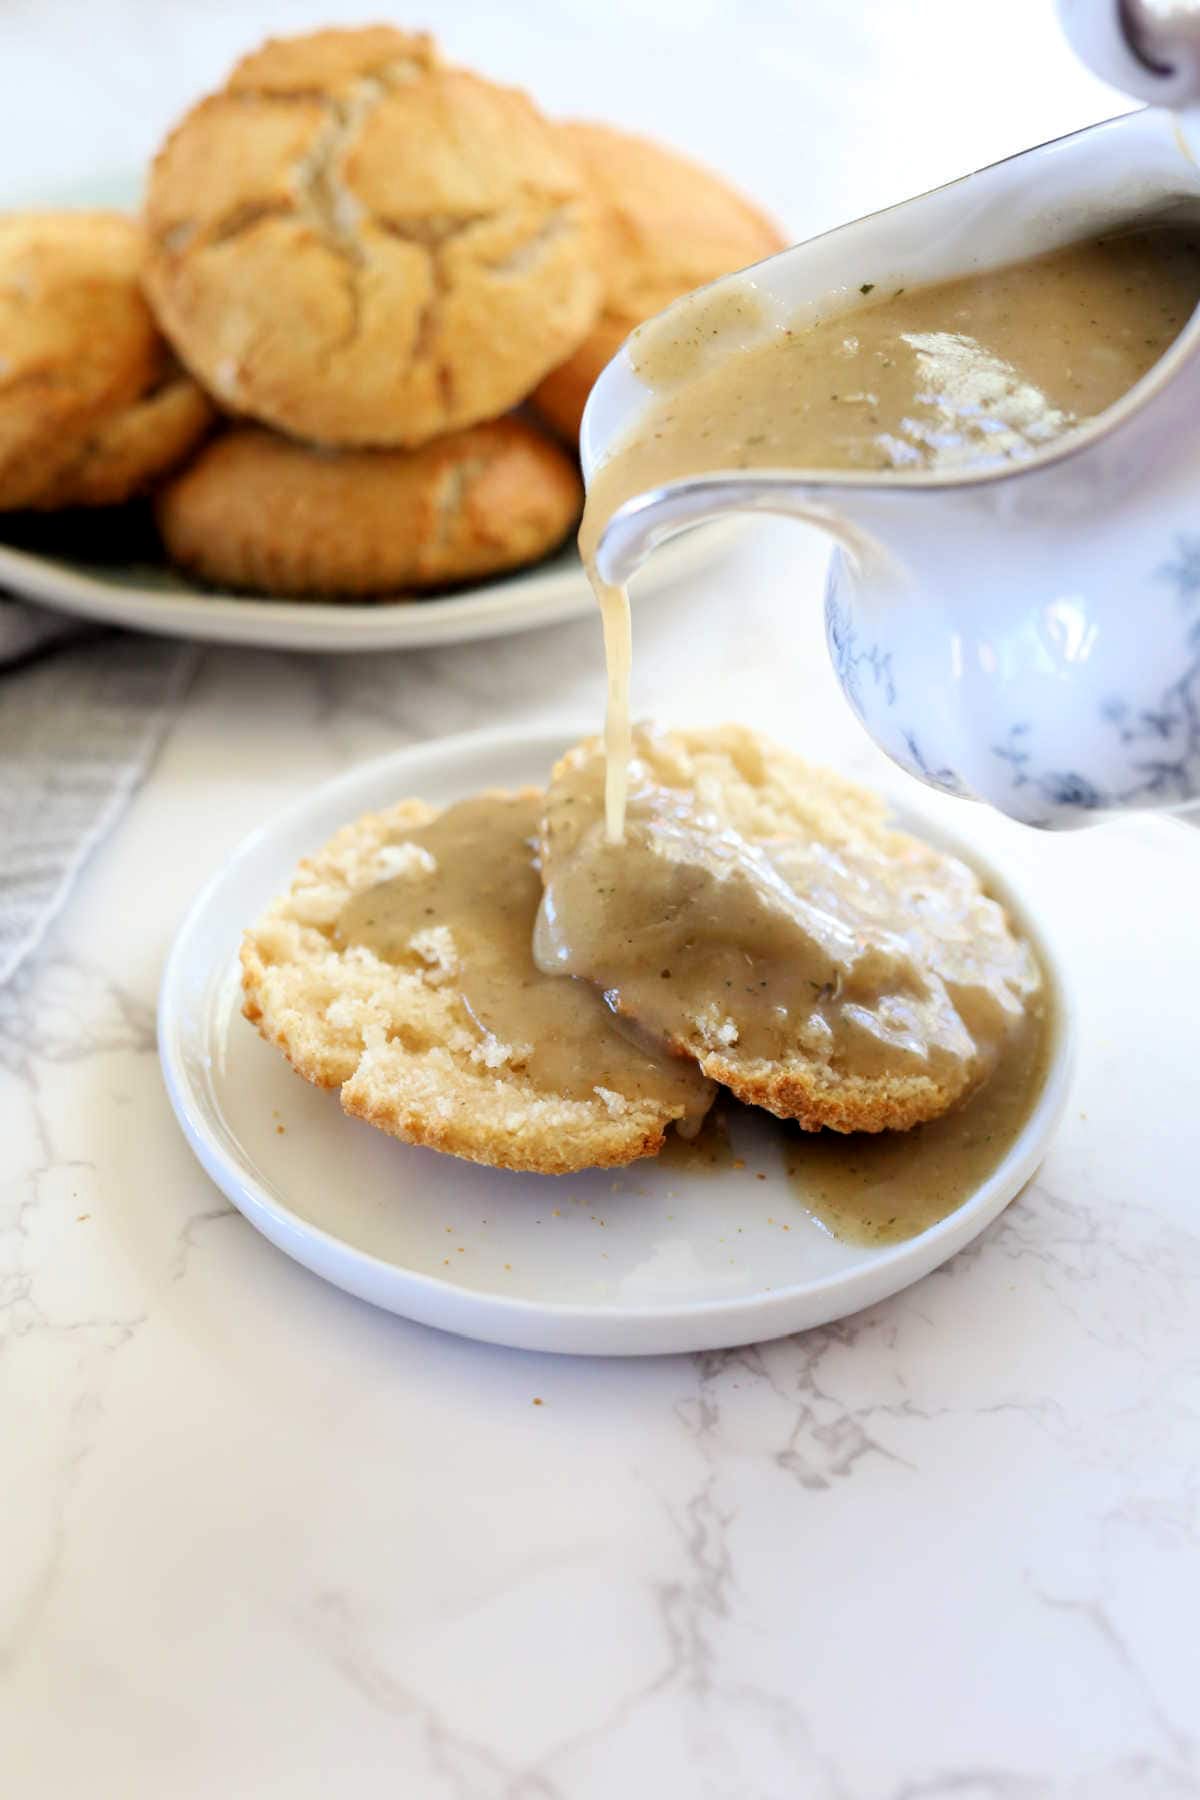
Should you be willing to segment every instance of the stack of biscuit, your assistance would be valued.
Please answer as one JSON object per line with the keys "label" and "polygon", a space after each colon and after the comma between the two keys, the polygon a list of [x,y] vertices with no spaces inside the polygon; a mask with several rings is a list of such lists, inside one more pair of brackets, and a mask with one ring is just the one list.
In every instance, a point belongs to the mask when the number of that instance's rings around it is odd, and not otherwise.
{"label": "stack of biscuit", "polygon": [[0,220],[0,510],[117,505],[149,492],[168,557],[198,579],[238,590],[291,596],[403,596],[511,570],[553,552],[576,523],[583,496],[574,450],[587,390],[632,327],[681,293],[781,247],[772,223],[710,174],[646,141],[600,126],[550,123],[523,94],[443,63],[430,37],[380,26],[268,41],[182,119],[154,159],[141,223],[110,213],[15,214]]}

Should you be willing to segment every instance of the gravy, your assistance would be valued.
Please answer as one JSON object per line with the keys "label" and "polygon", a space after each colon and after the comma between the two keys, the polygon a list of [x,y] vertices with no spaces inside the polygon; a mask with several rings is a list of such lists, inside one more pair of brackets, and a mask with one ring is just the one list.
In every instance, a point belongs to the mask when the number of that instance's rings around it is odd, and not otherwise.
{"label": "gravy", "polygon": [[915,1236],[955,1211],[1000,1164],[1025,1125],[1045,1083],[1052,1040],[1047,998],[1041,993],[1029,1002],[1023,1019],[1011,1034],[986,1085],[961,1105],[938,1118],[905,1131],[841,1136],[831,1133],[789,1133],[785,1145],[786,1167],[794,1195],[834,1236],[854,1244],[887,1245]]}
{"label": "gravy", "polygon": [[426,851],[417,868],[359,891],[345,904],[335,929],[338,946],[364,944],[385,961],[420,967],[440,964],[443,978],[453,982],[479,1038],[474,1054],[485,1067],[514,1067],[545,1094],[594,1101],[598,1088],[630,1100],[681,1106],[683,1132],[698,1127],[714,1092],[694,1063],[673,1056],[619,1028],[599,991],[586,983],[542,974],[532,961],[531,942],[542,890],[533,847],[539,828],[542,795],[482,795],[449,807],[425,826],[399,833],[393,841]]}
{"label": "gravy", "polygon": [[1049,1066],[1052,1039],[1047,998],[1040,994],[1031,1003],[1018,1029],[1012,1034],[987,1085],[938,1120],[901,1132],[838,1134],[828,1132],[808,1133],[759,1111],[722,1098],[693,1139],[668,1138],[658,1162],[691,1178],[743,1176],[748,1204],[755,1200],[755,1176],[782,1162],[793,1199],[838,1240],[870,1246],[886,1246],[914,1237],[957,1210],[999,1166],[1022,1130],[1041,1093]]}
{"label": "gravy", "polygon": [[[1041,979],[1034,957],[965,865],[900,834],[858,832],[832,842],[819,812],[811,826],[774,821],[768,834],[753,831],[702,770],[683,773],[669,737],[638,727],[624,839],[608,842],[603,819],[602,758],[583,749],[561,764],[546,800],[544,891],[534,939],[534,961],[548,973],[581,976],[606,992],[612,1005],[663,1042],[748,1065],[802,1058],[816,1067],[867,1080],[929,1075],[951,1096],[964,1095],[993,1072]],[[728,727],[708,739],[752,779],[766,773],[750,766],[759,749],[751,734]]]}
{"label": "gravy", "polygon": [[[386,962],[435,969],[461,999],[482,1065],[515,1068],[546,1094],[590,1101],[599,1090],[682,1108],[683,1116],[668,1141],[667,1160],[693,1174],[741,1167],[734,1155],[744,1116],[759,1143],[767,1131],[781,1150],[796,1198],[833,1233],[850,1241],[883,1245],[913,1235],[954,1210],[998,1164],[1023,1125],[1044,1080],[1049,1037],[1046,995],[1024,993],[1023,1010],[1013,1014],[1013,995],[951,986],[960,1018],[971,1018],[973,1033],[992,1032],[987,1083],[963,1105],[930,1124],[897,1134],[810,1134],[724,1101],[735,1123],[732,1145],[725,1125],[700,1127],[715,1091],[693,1062],[670,1055],[614,1017],[598,986],[536,968],[530,950],[542,889],[534,847],[544,802],[538,794],[467,799],[390,841],[415,848],[414,866],[351,897],[334,928],[338,945],[364,944]],[[770,1004],[754,977],[732,1001],[750,1041],[769,1052],[778,1028],[771,1005],[798,993],[815,1018],[824,1014],[859,1067],[904,1066],[912,1054],[902,1035],[862,1033],[838,1023],[828,974],[845,950],[834,915],[815,923],[808,904],[771,908],[769,877],[746,876],[752,906],[761,907],[784,961],[770,971]],[[604,928],[619,933],[631,920],[628,901],[657,910],[660,897],[637,863],[639,833],[660,818],[670,833],[670,805],[635,783],[628,841],[616,852],[625,902]],[[673,944],[678,986],[661,978],[662,941],[641,944],[644,986],[703,1002],[705,981],[721,986],[722,945]],[[812,906],[830,904],[853,937],[864,925],[865,889],[881,872],[843,870],[817,850],[818,869],[806,871],[804,892]],[[602,770],[594,757],[582,791],[560,790],[549,820],[551,837],[578,800],[588,815],[583,834],[602,841]],[[961,1025],[937,1006],[914,1022],[946,1059],[962,1054]],[[689,834],[719,854],[719,836],[685,819]],[[607,910],[611,896],[599,892],[583,924]],[[649,1009],[655,1031],[670,1030],[670,1018]],[[685,860],[685,885],[704,869]],[[624,993],[641,1010],[639,982]]]}
{"label": "gravy", "polygon": [[740,329],[761,331],[752,288],[717,288],[641,328],[630,341],[634,366],[658,392],[637,430],[591,477],[579,545],[603,613],[608,676],[606,829],[619,841],[624,815],[624,772],[629,756],[630,619],[626,592],[599,582],[593,557],[605,524],[625,501],[665,483],[701,473],[754,469],[948,474],[997,467],[1035,454],[1113,405],[1152,367],[1179,334],[1200,299],[1200,240],[1190,231],[1162,225],[1078,243],[1033,260],[935,285],[878,292],[869,278],[860,283],[861,303],[813,321],[779,329],[765,341],[729,350]]}

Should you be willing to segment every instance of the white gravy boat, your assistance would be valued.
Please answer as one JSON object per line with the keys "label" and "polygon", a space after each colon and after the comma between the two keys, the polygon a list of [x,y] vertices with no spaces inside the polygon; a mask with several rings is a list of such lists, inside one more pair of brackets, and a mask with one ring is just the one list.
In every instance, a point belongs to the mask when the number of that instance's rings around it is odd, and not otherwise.
{"label": "white gravy boat", "polygon": [[[1181,809],[1200,805],[1200,311],[1162,359],[1114,408],[1033,458],[985,472],[859,474],[716,470],[644,493],[614,514],[597,548],[603,579],[624,582],[657,545],[681,530],[732,510],[794,515],[824,528],[836,542],[825,598],[829,650],[846,697],[875,741],[908,772],[939,789],[983,800],[1030,826],[1073,826],[1122,808]],[[713,287],[749,283],[767,320],[850,308],[865,269],[877,286],[931,283],[1028,258],[1083,238],[1158,216],[1200,221],[1200,105],[1200,9],[1174,0],[1176,40],[1126,39],[1126,25],[1165,0],[1061,0],[1071,40],[1107,79],[1183,110],[1150,109],[1085,129],[788,250]],[[624,348],[604,372],[590,397],[581,431],[585,479],[635,427],[652,397]]]}

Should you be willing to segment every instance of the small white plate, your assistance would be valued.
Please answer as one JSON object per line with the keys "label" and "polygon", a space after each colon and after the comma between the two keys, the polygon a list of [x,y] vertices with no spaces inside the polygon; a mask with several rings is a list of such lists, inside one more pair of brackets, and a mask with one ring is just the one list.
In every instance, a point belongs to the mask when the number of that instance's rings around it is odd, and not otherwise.
{"label": "small white plate", "polygon": [[307,1086],[240,1016],[237,952],[241,931],[289,883],[296,864],[346,821],[411,794],[442,805],[484,787],[543,781],[562,738],[487,732],[403,750],[319,788],[248,839],[201,893],[180,930],[163,975],[158,1040],[167,1089],[185,1136],[210,1176],[253,1225],[298,1262],[357,1296],[423,1323],[513,1347],[574,1353],[645,1354],[711,1349],[773,1337],[833,1320],[893,1294],[941,1264],[981,1231],[1020,1190],[1040,1162],[1064,1105],[1069,1078],[1068,1013],[1053,954],[1012,887],[970,847],[914,818],[903,820],[981,867],[1037,947],[1055,989],[1056,1042],[1046,1086],[1029,1121],[1003,1163],[952,1216],[902,1245],[873,1250],[838,1242],[811,1219],[787,1181],[776,1139],[744,1147],[747,1169],[692,1174],[668,1160],[572,1177],[532,1177],[492,1171],[399,1143],[341,1113],[336,1096]]}
{"label": "small white plate", "polygon": [[[400,650],[441,645],[517,633],[586,614],[594,603],[573,541],[545,563],[438,597],[364,602],[274,600],[206,590],[142,549],[128,561],[92,556],[69,536],[79,528],[65,520],[51,551],[44,545],[55,536],[53,522],[34,551],[10,542],[0,513],[0,588],[60,611],[105,624],[202,641],[315,652]],[[744,524],[730,521],[700,528],[665,545],[637,580],[634,596],[641,602],[711,562]],[[139,177],[116,172],[49,196],[19,194],[6,204],[137,208],[142,184]]]}

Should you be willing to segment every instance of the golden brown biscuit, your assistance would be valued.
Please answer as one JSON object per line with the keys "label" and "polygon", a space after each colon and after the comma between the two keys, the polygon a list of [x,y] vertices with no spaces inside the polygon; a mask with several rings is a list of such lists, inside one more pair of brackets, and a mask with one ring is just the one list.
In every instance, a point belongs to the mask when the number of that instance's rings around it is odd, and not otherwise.
{"label": "golden brown biscuit", "polygon": [[31,503],[37,510],[54,510],[66,507],[103,507],[119,505],[149,489],[186,458],[212,425],[216,413],[207,396],[189,376],[174,370],[140,399],[101,417],[79,442],[71,458]]}
{"label": "golden brown biscuit", "polygon": [[[966,864],[890,827],[882,798],[769,743],[741,726],[697,731],[637,728],[625,843],[610,845],[603,834],[603,746],[591,739],[559,761],[548,792],[540,864],[570,957],[555,954],[555,966],[598,983],[613,1004],[744,1100],[811,1128],[859,1131],[907,1128],[944,1113],[983,1082],[1041,985],[1034,954]],[[596,932],[589,920],[596,894],[608,895]]]}
{"label": "golden brown biscuit", "polygon": [[117,213],[17,213],[0,218],[0,509],[32,505],[75,460],[85,439],[100,423],[136,401],[157,380],[163,355],[162,340],[138,285],[143,243],[137,223]]}
{"label": "golden brown biscuit", "polygon": [[[342,1108],[399,1138],[495,1167],[550,1174],[623,1164],[660,1150],[666,1128],[684,1113],[673,1086],[630,1099],[601,1086],[582,1099],[548,1091],[536,1083],[511,1045],[497,1044],[470,1010],[458,983],[458,918],[440,914],[410,942],[403,954],[386,960],[362,943],[343,943],[337,926],[350,899],[382,881],[424,882],[436,871],[436,858],[404,838],[436,817],[435,809],[411,799],[345,827],[316,856],[303,862],[290,889],[245,936],[241,953],[245,1014],[308,1081],[341,1091]],[[531,866],[528,894],[520,896],[530,937],[540,889]],[[539,794],[529,790],[518,796],[494,796],[517,804],[534,824]],[[513,971],[522,986],[538,980],[530,962],[527,972]],[[597,1031],[604,1033],[603,1007],[597,1002]]]}
{"label": "golden brown biscuit", "polygon": [[470,427],[411,451],[321,451],[256,427],[238,427],[213,442],[157,495],[158,523],[169,554],[174,562],[214,584],[284,595],[375,595],[435,587],[497,573],[536,560],[558,546],[578,517],[583,491],[575,465],[559,447],[518,417]]}
{"label": "golden brown biscuit", "polygon": [[586,400],[593,383],[633,329],[682,294],[779,251],[785,242],[774,222],[711,172],[650,140],[598,124],[572,122],[560,128],[590,179],[600,218],[605,291],[600,317],[577,351],[543,380],[531,398],[536,409],[568,442],[576,441]]}
{"label": "golden brown biscuit", "polygon": [[187,366],[228,407],[315,442],[343,446],[409,446],[508,410],[583,340],[599,308],[593,209],[569,148],[524,95],[442,64],[430,38],[380,27],[272,41],[237,65],[225,88],[196,106],[168,138],[152,170],[145,213],[151,243],[146,286],[164,328]]}

